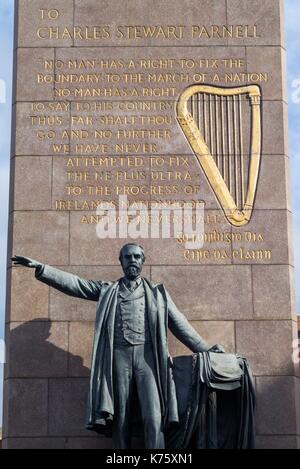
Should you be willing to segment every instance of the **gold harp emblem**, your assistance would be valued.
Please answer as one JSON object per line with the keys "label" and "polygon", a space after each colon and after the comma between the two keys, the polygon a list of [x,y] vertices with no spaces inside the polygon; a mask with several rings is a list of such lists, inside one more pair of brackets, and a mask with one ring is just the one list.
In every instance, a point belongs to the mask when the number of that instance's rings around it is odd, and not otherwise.
{"label": "gold harp emblem", "polygon": [[229,223],[235,226],[244,226],[250,221],[253,209],[259,174],[261,155],[261,94],[260,87],[256,85],[246,86],[235,88],[224,88],[202,85],[195,85],[186,89],[181,95],[177,104],[177,119],[187,139],[195,154],[200,165],[222,208]]}

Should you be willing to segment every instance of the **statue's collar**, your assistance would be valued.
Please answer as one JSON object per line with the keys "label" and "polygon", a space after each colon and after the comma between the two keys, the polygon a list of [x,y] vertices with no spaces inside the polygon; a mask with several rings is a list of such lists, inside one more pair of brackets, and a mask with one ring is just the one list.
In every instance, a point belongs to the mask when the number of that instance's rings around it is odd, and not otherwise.
{"label": "statue's collar", "polygon": [[128,279],[125,277],[123,277],[122,281],[125,286],[128,290],[133,291],[139,286],[141,285],[142,280],[141,276],[140,276],[133,280]]}

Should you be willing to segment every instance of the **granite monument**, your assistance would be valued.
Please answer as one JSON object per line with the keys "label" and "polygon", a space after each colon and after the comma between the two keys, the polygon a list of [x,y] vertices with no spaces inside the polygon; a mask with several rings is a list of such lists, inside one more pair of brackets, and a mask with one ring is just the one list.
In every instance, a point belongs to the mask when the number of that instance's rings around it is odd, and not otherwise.
{"label": "granite monument", "polygon": [[[12,144],[6,328],[7,362],[5,369],[3,448],[108,448],[109,440],[84,429],[95,320],[94,303],[69,297],[36,280],[32,270],[13,266],[10,259],[14,254],[31,256],[44,264],[84,278],[115,280],[123,276],[118,261],[119,251],[124,244],[134,242],[143,245],[147,255],[143,272],[150,282],[165,284],[172,299],[193,328],[209,344],[221,343],[227,352],[247,357],[253,372],[257,397],[256,430],[258,448],[295,448],[299,446],[299,370],[293,359],[297,328],[294,295],[285,60],[283,0],[151,0],[118,2],[87,0],[17,0],[16,6],[13,140]],[[169,223],[172,231],[187,203],[194,208],[202,203],[205,212],[194,234],[155,230],[151,223],[155,219],[162,229]],[[190,351],[169,332],[168,340],[172,356],[190,355]],[[103,203],[109,204],[109,220],[100,227],[108,212],[101,208]],[[105,236],[108,226],[113,228],[113,236]]]}

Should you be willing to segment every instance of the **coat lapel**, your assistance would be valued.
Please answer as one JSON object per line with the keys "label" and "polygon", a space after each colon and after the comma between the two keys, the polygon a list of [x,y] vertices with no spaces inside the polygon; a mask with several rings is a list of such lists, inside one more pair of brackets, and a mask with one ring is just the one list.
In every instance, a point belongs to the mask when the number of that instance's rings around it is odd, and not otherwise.
{"label": "coat lapel", "polygon": [[[103,286],[101,292],[97,306],[97,311],[91,369],[90,382],[89,407],[89,422],[93,421],[94,416],[97,409],[97,402],[101,402],[106,401],[111,394],[109,391],[103,389],[103,386],[112,387],[111,365],[112,357],[112,340],[111,329],[114,323],[115,313],[115,306],[117,299],[117,295],[119,282],[109,283]],[[106,361],[104,357],[110,357],[110,360]],[[101,376],[106,376],[103,383]],[[113,408],[113,404],[106,406]]]}
{"label": "coat lapel", "polygon": [[157,318],[157,303],[153,290],[145,279],[143,279],[145,294],[147,310],[149,326],[152,343],[155,350],[156,352],[156,340]]}
{"label": "coat lapel", "polygon": [[112,347],[114,330],[115,318],[115,314],[117,306],[117,302],[119,286],[119,283],[118,283],[114,285],[114,286],[112,294],[110,298],[110,302],[107,306],[107,328],[109,339],[109,343]]}
{"label": "coat lapel", "polygon": [[116,299],[119,286],[119,282],[114,282],[116,283],[109,284],[102,289],[97,306],[97,315],[95,329],[95,342],[98,342],[99,338],[100,331],[102,331],[103,324],[107,324],[107,322],[110,318],[109,312],[110,314],[112,304]]}

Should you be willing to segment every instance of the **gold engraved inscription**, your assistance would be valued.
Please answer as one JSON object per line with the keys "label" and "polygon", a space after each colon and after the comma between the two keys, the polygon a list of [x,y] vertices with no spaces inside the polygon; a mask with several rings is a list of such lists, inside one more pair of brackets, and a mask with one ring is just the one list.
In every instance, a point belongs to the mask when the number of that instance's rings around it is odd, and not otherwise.
{"label": "gold engraved inscription", "polygon": [[[178,131],[174,106],[185,88],[210,83],[219,87],[264,84],[269,81],[271,75],[263,70],[249,69],[245,57],[231,57],[224,46],[225,57],[203,57],[200,50],[195,54],[187,48],[180,58],[177,50],[172,57],[157,48],[157,56],[143,56],[143,49],[128,58],[126,54],[114,57],[112,53],[99,55],[96,49],[86,49],[86,57],[83,48],[76,53],[76,46],[142,45],[150,39],[152,44],[184,45],[185,38],[190,45],[207,44],[224,39],[247,39],[254,42],[264,33],[257,25],[221,24],[79,24],[71,28],[60,9],[39,9],[38,14],[40,23],[34,33],[42,45],[51,39],[51,47],[61,46],[54,55],[54,60],[39,58],[39,67],[34,76],[39,95],[45,90],[49,101],[32,103],[28,121],[36,147],[43,148],[42,154],[53,157],[54,175],[59,174],[58,180],[53,179],[53,207],[59,211],[78,211],[84,225],[96,224],[101,219],[93,213],[104,200],[118,207],[118,195],[128,195],[128,208],[141,201],[150,208],[151,203],[163,204],[167,207],[176,204],[183,207],[187,200],[197,204],[205,197],[203,178],[199,181],[200,167],[198,172],[188,147]],[[221,210],[205,214],[204,250],[183,251],[184,239],[179,237],[177,241],[187,262],[200,262],[205,259],[215,262],[232,261],[267,262],[272,256],[272,252],[261,248],[267,241],[264,234],[249,230],[244,233],[224,229],[224,217]],[[234,173],[230,174],[229,165],[236,171],[247,173],[247,162],[237,162],[235,148],[241,144],[241,138],[233,131],[238,129],[239,122],[232,123],[232,154],[228,155],[227,168],[222,159],[222,130],[209,150],[225,182],[232,201],[218,180],[215,188],[220,204],[225,193],[226,205],[225,213],[231,223],[240,226],[249,222],[253,208],[255,192],[254,182],[259,168],[259,137],[255,136],[251,146],[255,161],[250,167],[249,191],[240,184]],[[211,113],[215,120],[221,122],[222,110],[221,104]],[[215,132],[212,116],[206,123],[206,133]],[[69,57],[61,41],[74,44]],[[195,110],[194,117],[199,114],[198,104],[194,101],[188,111]],[[258,115],[259,102],[253,99],[253,113]],[[242,243],[243,248],[232,250],[232,242]],[[239,98],[232,103],[239,115]],[[212,107],[213,101],[208,101],[206,111]],[[151,216],[140,216],[149,223]]]}

